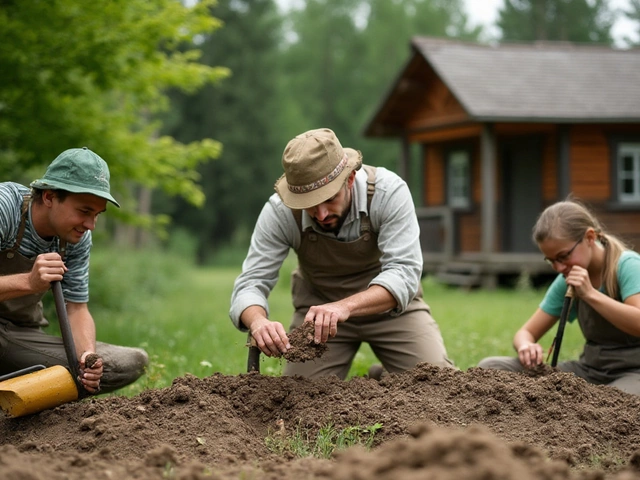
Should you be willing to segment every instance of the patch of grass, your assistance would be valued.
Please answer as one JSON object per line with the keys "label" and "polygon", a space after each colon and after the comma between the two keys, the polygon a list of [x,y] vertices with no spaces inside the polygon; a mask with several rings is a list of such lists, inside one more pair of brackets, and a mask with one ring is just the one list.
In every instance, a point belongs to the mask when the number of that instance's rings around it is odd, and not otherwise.
{"label": "patch of grass", "polygon": [[320,428],[315,438],[311,440],[303,431],[299,424],[290,435],[285,432],[284,425],[277,432],[270,432],[265,441],[266,446],[273,452],[280,455],[290,454],[298,458],[311,457],[328,459],[336,450],[342,450],[355,445],[361,445],[368,450],[372,447],[376,433],[384,426],[380,422],[367,427],[352,426],[341,429],[337,429],[330,423]]}
{"label": "patch of grass", "polygon": [[602,451],[602,453],[590,455],[589,460],[590,465],[595,469],[616,470],[626,465],[627,463],[624,458],[619,457],[619,453],[609,441]]}

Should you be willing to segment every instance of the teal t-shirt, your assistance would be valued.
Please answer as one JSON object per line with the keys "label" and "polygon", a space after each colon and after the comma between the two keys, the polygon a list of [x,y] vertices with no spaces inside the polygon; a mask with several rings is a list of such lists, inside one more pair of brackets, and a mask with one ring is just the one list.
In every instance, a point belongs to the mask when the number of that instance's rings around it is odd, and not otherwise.
{"label": "teal t-shirt", "polygon": [[[621,255],[618,264],[617,276],[620,293],[622,301],[631,296],[640,292],[640,254],[631,250],[626,250]],[[542,301],[539,306],[544,312],[558,318],[561,314],[564,298],[567,288],[564,276],[560,273],[548,289]],[[577,317],[577,309],[575,303],[568,317],[568,321],[574,321]],[[604,294],[604,285],[600,289]]]}

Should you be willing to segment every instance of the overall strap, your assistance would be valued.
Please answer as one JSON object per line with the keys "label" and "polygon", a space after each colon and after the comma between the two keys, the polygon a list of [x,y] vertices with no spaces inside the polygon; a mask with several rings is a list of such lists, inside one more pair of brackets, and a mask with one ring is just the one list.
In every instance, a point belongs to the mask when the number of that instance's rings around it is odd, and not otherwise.
{"label": "overall strap", "polygon": [[298,209],[291,209],[292,212],[295,220],[298,227],[299,231],[302,231],[302,210]]}
{"label": "overall strap", "polygon": [[26,219],[29,205],[31,198],[30,194],[28,194],[23,196],[23,202],[21,208],[21,220],[18,231],[16,239],[14,246],[9,250],[13,251],[17,251],[21,243],[24,232],[26,225]]}
{"label": "overall strap", "polygon": [[361,235],[365,232],[369,232],[371,229],[371,224],[369,212],[370,212],[372,199],[375,191],[376,167],[365,165],[362,167],[367,174],[367,215],[361,216]]}

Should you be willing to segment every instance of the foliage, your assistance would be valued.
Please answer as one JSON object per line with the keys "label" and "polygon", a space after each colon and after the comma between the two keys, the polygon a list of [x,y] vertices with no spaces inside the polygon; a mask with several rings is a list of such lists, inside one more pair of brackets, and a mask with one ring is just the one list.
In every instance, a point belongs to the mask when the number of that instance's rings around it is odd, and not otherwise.
{"label": "foliage", "polygon": [[269,433],[265,441],[266,446],[273,452],[279,455],[292,455],[297,458],[312,457],[328,459],[336,451],[345,449],[355,445],[360,445],[369,450],[373,445],[376,433],[384,426],[381,422],[367,427],[357,426],[350,426],[339,430],[330,422],[319,429],[315,439],[311,440],[302,431],[299,424],[292,433],[288,433],[281,419],[279,429]]}
{"label": "foliage", "polygon": [[220,23],[207,10],[211,0],[187,7],[175,0],[97,0],[93,2],[20,0],[1,2],[0,7],[0,175],[23,180],[39,172],[60,152],[70,147],[86,145],[104,157],[110,165],[114,190],[124,206],[131,205],[132,199],[126,197],[125,182],[161,188],[171,194],[178,194],[195,204],[202,203],[203,197],[196,183],[198,179],[195,168],[200,162],[219,156],[220,144],[210,139],[183,145],[167,135],[157,138],[158,124],[153,117],[168,106],[166,88],[173,87],[192,92],[207,83],[216,82],[228,74],[227,70],[199,64],[197,50],[178,49],[181,45],[192,42],[196,36],[214,30]]}
{"label": "foliage", "polygon": [[[636,22],[636,36],[640,37],[640,0],[629,0],[629,9],[624,11],[623,10],[624,17],[628,19]],[[634,43],[630,38],[626,38],[627,43],[632,44]],[[640,44],[640,39],[635,41],[636,45]]]}
{"label": "foliage", "polygon": [[272,0],[241,1],[221,0],[212,12],[225,26],[202,43],[203,60],[207,65],[222,64],[231,68],[232,77],[216,86],[207,88],[194,95],[175,96],[170,133],[185,142],[211,135],[223,142],[224,152],[218,161],[204,165],[199,169],[207,198],[204,209],[198,210],[179,201],[170,203],[157,201],[156,211],[170,214],[174,222],[187,229],[198,238],[198,256],[201,264],[211,260],[212,254],[230,244],[247,246],[256,217],[273,189],[274,182],[281,174],[281,155],[287,142],[297,134],[312,128],[327,127],[335,130],[343,145],[362,150],[366,162],[395,169],[399,152],[398,143],[362,138],[361,130],[372,115],[392,79],[408,56],[409,39],[415,34],[469,38],[476,38],[479,30],[467,28],[461,0],[406,0],[390,2],[386,0],[307,0],[302,9],[294,9],[279,15]]}
{"label": "foliage", "polygon": [[505,0],[504,6],[500,9],[497,24],[502,32],[502,41],[559,41],[607,44],[612,44],[611,29],[614,18],[606,0]]}
{"label": "foliage", "polygon": [[461,38],[476,38],[480,30],[468,28],[461,0],[370,0],[365,2],[358,0],[306,0],[304,9],[294,10],[288,14],[289,36],[292,40],[283,53],[287,72],[298,72],[285,78],[289,113],[287,130],[290,137],[307,129],[325,126],[334,129],[342,144],[363,151],[364,162],[396,169],[400,152],[398,143],[363,138],[361,132],[373,115],[398,72],[410,54],[408,47],[414,35]]}
{"label": "foliage", "polygon": [[203,53],[202,61],[208,65],[222,64],[230,68],[233,76],[215,86],[209,86],[192,95],[173,94],[174,109],[167,131],[180,140],[188,142],[214,137],[223,142],[224,150],[218,161],[202,165],[198,168],[206,198],[203,208],[192,208],[182,200],[156,205],[160,209],[170,212],[176,225],[189,229],[196,238],[198,259],[202,263],[221,245],[232,242],[248,243],[248,230],[265,200],[273,191],[273,184],[280,174],[279,158],[283,147],[279,123],[280,111],[278,86],[281,78],[278,47],[281,41],[281,20],[272,0],[219,0],[217,5],[211,8],[211,14],[223,21],[226,26],[205,38],[200,46]]}

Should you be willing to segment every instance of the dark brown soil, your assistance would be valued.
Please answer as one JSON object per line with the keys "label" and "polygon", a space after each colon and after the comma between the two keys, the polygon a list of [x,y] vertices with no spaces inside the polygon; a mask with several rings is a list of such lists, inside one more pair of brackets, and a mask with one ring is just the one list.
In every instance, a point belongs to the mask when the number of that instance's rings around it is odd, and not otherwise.
{"label": "dark brown soil", "polygon": [[282,357],[291,362],[301,363],[321,357],[327,349],[327,345],[322,343],[318,344],[314,343],[314,332],[315,328],[313,322],[305,322],[290,332],[288,336],[291,347]]}
{"label": "dark brown soil", "polygon": [[85,364],[86,368],[92,368],[95,363],[101,358],[95,353],[90,353],[92,354],[88,354],[85,358]]}
{"label": "dark brown soil", "polygon": [[[191,376],[177,378],[171,387],[146,391],[133,398],[115,396],[89,399],[18,419],[0,418],[0,476],[4,479],[143,479],[321,479],[338,480],[383,479],[395,480],[432,479],[512,480],[606,479],[625,480],[640,477],[640,399],[609,387],[590,385],[572,375],[559,372],[542,372],[537,376],[477,369],[464,372],[422,364],[407,373],[386,375],[379,381],[359,377],[344,382],[332,376],[314,381],[297,377],[270,377],[254,373],[231,376],[217,374],[201,379]],[[276,455],[267,448],[266,437],[298,431],[314,439],[319,429],[330,423],[338,429],[354,426],[366,427],[381,423],[372,452],[354,446],[327,460]]]}

